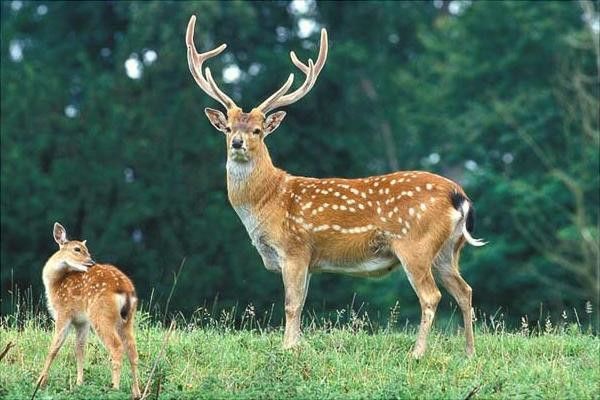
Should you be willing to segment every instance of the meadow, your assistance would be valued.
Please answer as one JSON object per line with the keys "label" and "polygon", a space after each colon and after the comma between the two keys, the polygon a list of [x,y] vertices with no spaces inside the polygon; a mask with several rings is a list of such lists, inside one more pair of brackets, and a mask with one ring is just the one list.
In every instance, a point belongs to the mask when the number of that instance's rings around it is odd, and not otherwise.
{"label": "meadow", "polygon": [[[189,319],[176,317],[176,326],[166,342],[167,328],[155,316],[143,311],[138,314],[137,332],[142,390],[148,384],[148,398],[173,399],[357,399],[361,398],[460,399],[554,398],[591,399],[599,398],[600,370],[599,366],[600,340],[592,333],[591,322],[570,321],[566,316],[554,325],[548,318],[544,324],[531,326],[524,318],[521,329],[508,332],[503,322],[485,316],[476,323],[476,357],[467,360],[464,353],[464,338],[452,319],[447,322],[438,322],[430,337],[428,351],[422,360],[411,359],[410,351],[415,339],[415,328],[408,324],[399,327],[392,315],[387,326],[375,326],[366,315],[348,308],[322,318],[307,316],[304,321],[304,335],[300,347],[289,352],[281,349],[282,331],[277,323],[255,315],[252,306],[242,312],[222,311],[216,316],[201,308]],[[5,316],[0,325],[0,345],[15,344],[0,363],[0,397],[7,400],[30,398],[51,339],[51,322],[45,314],[22,313]],[[120,391],[109,389],[110,375],[108,355],[95,335],[91,335],[86,354],[85,381],[83,386],[75,386],[74,334],[69,337],[52,368],[48,385],[36,393],[36,399],[129,399],[130,376],[128,363],[124,360],[124,372]]]}

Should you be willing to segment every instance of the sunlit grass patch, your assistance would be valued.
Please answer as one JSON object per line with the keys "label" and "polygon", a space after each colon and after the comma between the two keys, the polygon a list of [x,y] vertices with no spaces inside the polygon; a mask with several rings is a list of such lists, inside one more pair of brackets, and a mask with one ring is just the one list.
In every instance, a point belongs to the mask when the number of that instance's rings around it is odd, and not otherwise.
{"label": "sunlit grass patch", "polygon": [[[282,331],[254,315],[249,306],[238,316],[233,309],[214,316],[202,309],[188,319],[180,318],[149,385],[152,397],[186,399],[204,398],[267,399],[298,398],[464,398],[470,394],[474,398],[598,398],[600,340],[581,324],[566,320],[538,327],[525,327],[515,332],[506,331],[503,324],[483,317],[476,325],[476,356],[470,360],[465,357],[463,336],[442,323],[432,332],[426,357],[418,361],[409,357],[415,338],[414,327],[395,328],[395,324],[375,328],[366,315],[349,310],[334,313],[331,318],[306,317],[304,338],[297,349],[286,351],[281,349]],[[0,363],[0,397],[7,399],[30,398],[51,339],[51,325],[46,316],[29,313],[18,320],[10,316],[3,319],[0,327],[1,347],[12,341],[15,345]],[[87,348],[84,386],[75,387],[74,337],[70,337],[53,365],[48,386],[38,392],[36,398],[90,399],[95,398],[129,398],[130,377],[126,360],[121,390],[109,390],[110,376],[108,354],[93,334]],[[164,325],[146,312],[139,312],[137,330],[141,380],[145,387],[166,333]]]}

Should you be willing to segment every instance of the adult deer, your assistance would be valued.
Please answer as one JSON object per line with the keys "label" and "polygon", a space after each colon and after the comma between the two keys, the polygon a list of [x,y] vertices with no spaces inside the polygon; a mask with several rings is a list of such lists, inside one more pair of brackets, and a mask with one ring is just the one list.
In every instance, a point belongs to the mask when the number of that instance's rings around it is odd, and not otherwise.
{"label": "adult deer", "polygon": [[287,349],[299,343],[302,308],[306,298],[310,275],[317,272],[328,272],[364,276],[382,276],[402,265],[419,299],[422,311],[420,328],[412,356],[421,357],[426,349],[426,340],[441,295],[434,280],[431,267],[436,267],[443,284],[456,300],[463,314],[467,355],[474,354],[471,308],[471,288],[461,277],[458,267],[459,253],[465,242],[478,247],[486,243],[471,236],[474,219],[472,203],[458,184],[435,174],[419,171],[400,172],[361,179],[326,178],[322,179],[293,176],[273,165],[264,139],[277,128],[285,116],[285,112],[279,111],[267,115],[270,111],[296,102],[311,90],[326,61],[328,48],[326,31],[322,29],[319,53],[316,63],[309,59],[308,65],[303,63],[291,52],[292,63],[307,77],[298,89],[288,94],[293,81],[293,73],[283,86],[257,107],[246,114],[217,86],[208,67],[202,72],[203,61],[222,53],[226,44],[204,53],[198,53],[193,42],[195,19],[192,15],[188,24],[186,36],[188,64],[193,77],[201,89],[227,109],[227,117],[217,110],[206,108],[205,113],[214,127],[226,135],[228,197],[268,269],[282,274],[285,291],[285,308],[286,322],[283,345]]}

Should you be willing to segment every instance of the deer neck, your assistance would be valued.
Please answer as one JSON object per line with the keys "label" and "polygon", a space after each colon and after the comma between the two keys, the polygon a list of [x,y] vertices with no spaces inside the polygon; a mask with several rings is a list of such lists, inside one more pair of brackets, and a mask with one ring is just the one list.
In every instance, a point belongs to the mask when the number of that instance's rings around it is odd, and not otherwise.
{"label": "deer neck", "polygon": [[58,283],[63,279],[67,272],[67,269],[57,252],[54,255],[50,257],[44,266],[42,276],[45,289],[46,301],[47,308],[52,318],[56,319],[57,314],[54,303],[53,298],[54,289],[56,288]]}
{"label": "deer neck", "polygon": [[274,166],[266,149],[260,157],[256,157],[249,161],[241,163],[228,159],[227,164],[227,183],[229,200],[245,226],[252,239],[260,232],[260,228],[278,205],[277,199],[280,193],[280,189],[287,174]]}
{"label": "deer neck", "polygon": [[239,162],[228,159],[226,164],[227,172],[227,178],[228,196],[230,201],[233,206],[242,205],[256,205],[264,201],[265,197],[276,192],[279,181],[284,178],[285,172],[275,167],[266,149],[261,155],[246,162]]}
{"label": "deer neck", "polygon": [[57,253],[50,257],[43,268],[42,276],[44,285],[47,293],[68,273],[68,269],[64,262]]}

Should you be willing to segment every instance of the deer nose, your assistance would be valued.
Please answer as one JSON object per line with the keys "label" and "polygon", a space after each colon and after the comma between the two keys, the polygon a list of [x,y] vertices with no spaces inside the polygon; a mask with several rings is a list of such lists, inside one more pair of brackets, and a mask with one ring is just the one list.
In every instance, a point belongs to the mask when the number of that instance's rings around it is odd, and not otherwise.
{"label": "deer nose", "polygon": [[243,142],[244,141],[240,138],[235,138],[233,139],[232,140],[232,146],[234,149],[238,149],[242,148]]}

